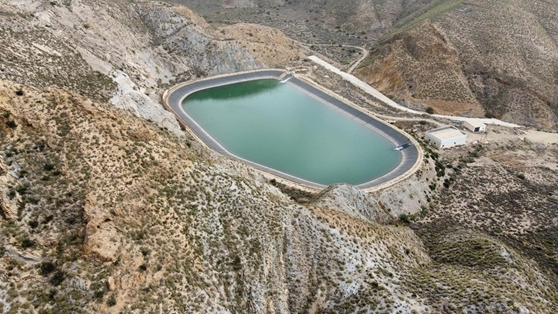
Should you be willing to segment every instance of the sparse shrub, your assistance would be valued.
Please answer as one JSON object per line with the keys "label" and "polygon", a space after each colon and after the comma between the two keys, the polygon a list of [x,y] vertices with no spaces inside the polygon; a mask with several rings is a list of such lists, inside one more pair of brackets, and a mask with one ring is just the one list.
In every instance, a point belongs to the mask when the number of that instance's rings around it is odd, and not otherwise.
{"label": "sparse shrub", "polygon": [[111,295],[107,300],[106,304],[110,307],[115,306],[117,302],[116,303],[116,298],[113,296],[115,295]]}
{"label": "sparse shrub", "polygon": [[27,192],[27,186],[26,186],[22,184],[21,184],[17,186],[16,186],[15,190],[21,195],[25,195]]}
{"label": "sparse shrub", "polygon": [[471,151],[471,156],[477,158],[481,156],[481,150],[479,149],[475,149],[472,153]]}
{"label": "sparse shrub", "polygon": [[102,289],[98,290],[97,289],[94,293],[94,298],[98,300],[100,300],[104,297],[105,291]]}
{"label": "sparse shrub", "polygon": [[56,267],[52,262],[48,261],[46,262],[41,262],[40,267],[39,265],[41,275],[45,276],[53,272],[56,268]]}
{"label": "sparse shrub", "polygon": [[430,114],[434,114],[435,112],[434,108],[429,106],[430,107],[427,107],[425,111],[426,111],[426,113]]}
{"label": "sparse shrub", "polygon": [[137,231],[132,231],[131,235],[132,239],[137,241],[145,239],[145,230],[142,229]]}
{"label": "sparse shrub", "polygon": [[22,239],[21,243],[21,247],[24,248],[28,248],[34,246],[34,241],[31,240],[27,237],[26,237]]}
{"label": "sparse shrub", "polygon": [[404,223],[404,224],[408,224],[412,221],[410,221],[410,217],[406,214],[401,214],[399,217],[400,221]]}
{"label": "sparse shrub", "polygon": [[46,224],[47,224],[51,221],[52,221],[54,217],[53,215],[49,215],[47,216],[43,219],[43,223]]}
{"label": "sparse shrub", "polygon": [[11,120],[7,120],[9,121],[6,121],[6,126],[12,129],[15,129],[17,127],[17,123],[16,125],[15,121]]}
{"label": "sparse shrub", "polygon": [[146,247],[142,247],[140,250],[142,254],[144,257],[148,256],[151,252],[151,250],[150,249]]}
{"label": "sparse shrub", "polygon": [[63,271],[58,271],[51,277],[50,282],[52,285],[57,286],[61,284],[64,280],[66,276],[66,273]]}
{"label": "sparse shrub", "polygon": [[242,269],[242,267],[241,260],[239,256],[236,256],[233,261],[232,266],[233,270],[238,271]]}
{"label": "sparse shrub", "polygon": [[30,220],[32,221],[28,221],[30,222],[28,223],[31,228],[33,229],[37,228],[39,224],[37,220]]}

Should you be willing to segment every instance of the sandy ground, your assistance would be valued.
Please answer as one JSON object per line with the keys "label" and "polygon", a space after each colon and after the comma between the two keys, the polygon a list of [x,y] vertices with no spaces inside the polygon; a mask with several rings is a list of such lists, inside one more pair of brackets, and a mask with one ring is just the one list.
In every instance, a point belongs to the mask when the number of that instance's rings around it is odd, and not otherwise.
{"label": "sandy ground", "polygon": [[546,144],[544,145],[558,144],[558,133],[551,133],[532,130],[528,130],[530,131],[526,131],[525,138],[532,142]]}
{"label": "sandy ground", "polygon": [[513,130],[505,127],[488,125],[487,128],[487,132],[483,133],[474,133],[467,131],[468,136],[467,141],[468,144],[472,144],[476,142],[495,142],[503,140],[515,140],[513,139],[523,140],[527,139],[528,142],[547,145],[558,144],[558,133],[551,133],[532,130]]}

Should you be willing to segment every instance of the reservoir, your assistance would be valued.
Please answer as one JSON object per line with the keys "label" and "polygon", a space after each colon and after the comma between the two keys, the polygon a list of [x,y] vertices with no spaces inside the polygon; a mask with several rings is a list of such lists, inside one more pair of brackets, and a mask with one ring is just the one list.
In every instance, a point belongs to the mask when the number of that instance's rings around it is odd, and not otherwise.
{"label": "reservoir", "polygon": [[389,173],[402,162],[402,152],[395,150],[396,145],[363,123],[301,88],[288,82],[283,84],[274,79],[260,79],[200,90],[188,95],[182,103],[182,110],[212,138],[230,153],[238,157],[295,177],[322,185],[345,183],[357,185],[372,181]]}

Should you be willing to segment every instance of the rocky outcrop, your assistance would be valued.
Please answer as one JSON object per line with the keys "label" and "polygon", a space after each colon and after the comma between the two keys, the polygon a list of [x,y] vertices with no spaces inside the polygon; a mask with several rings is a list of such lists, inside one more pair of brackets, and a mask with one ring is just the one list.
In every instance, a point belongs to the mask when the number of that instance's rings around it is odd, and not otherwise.
{"label": "rocky outcrop", "polygon": [[349,185],[344,184],[342,185],[335,185],[329,187],[322,192],[315,203],[317,206],[326,207],[331,209],[338,210],[358,218],[380,223],[386,222],[391,219],[390,215],[381,208],[376,200],[372,197],[359,189]]}

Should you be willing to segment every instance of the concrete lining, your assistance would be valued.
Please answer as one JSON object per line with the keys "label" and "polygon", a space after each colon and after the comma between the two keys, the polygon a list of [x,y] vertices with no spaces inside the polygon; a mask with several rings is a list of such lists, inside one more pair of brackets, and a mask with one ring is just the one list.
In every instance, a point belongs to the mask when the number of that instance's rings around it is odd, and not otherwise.
{"label": "concrete lining", "polygon": [[[420,166],[423,154],[417,142],[413,139],[392,126],[366,113],[359,107],[335,95],[312,82],[300,79],[297,75],[285,82],[317,99],[324,104],[351,118],[356,122],[361,124],[382,135],[396,146],[411,144],[408,148],[401,150],[402,160],[398,166],[390,172],[369,182],[357,185],[357,187],[368,191],[379,190],[401,181],[413,174]],[[320,190],[328,186],[299,178],[237,156],[228,151],[208,133],[182,109],[182,103],[186,97],[197,91],[230,84],[262,79],[272,79],[279,80],[286,73],[282,70],[260,70],[209,78],[192,82],[181,83],[166,91],[163,95],[163,102],[167,109],[174,113],[181,124],[195,136],[201,142],[222,155],[235,158],[275,178],[288,180],[287,184],[294,185],[309,190]]]}

